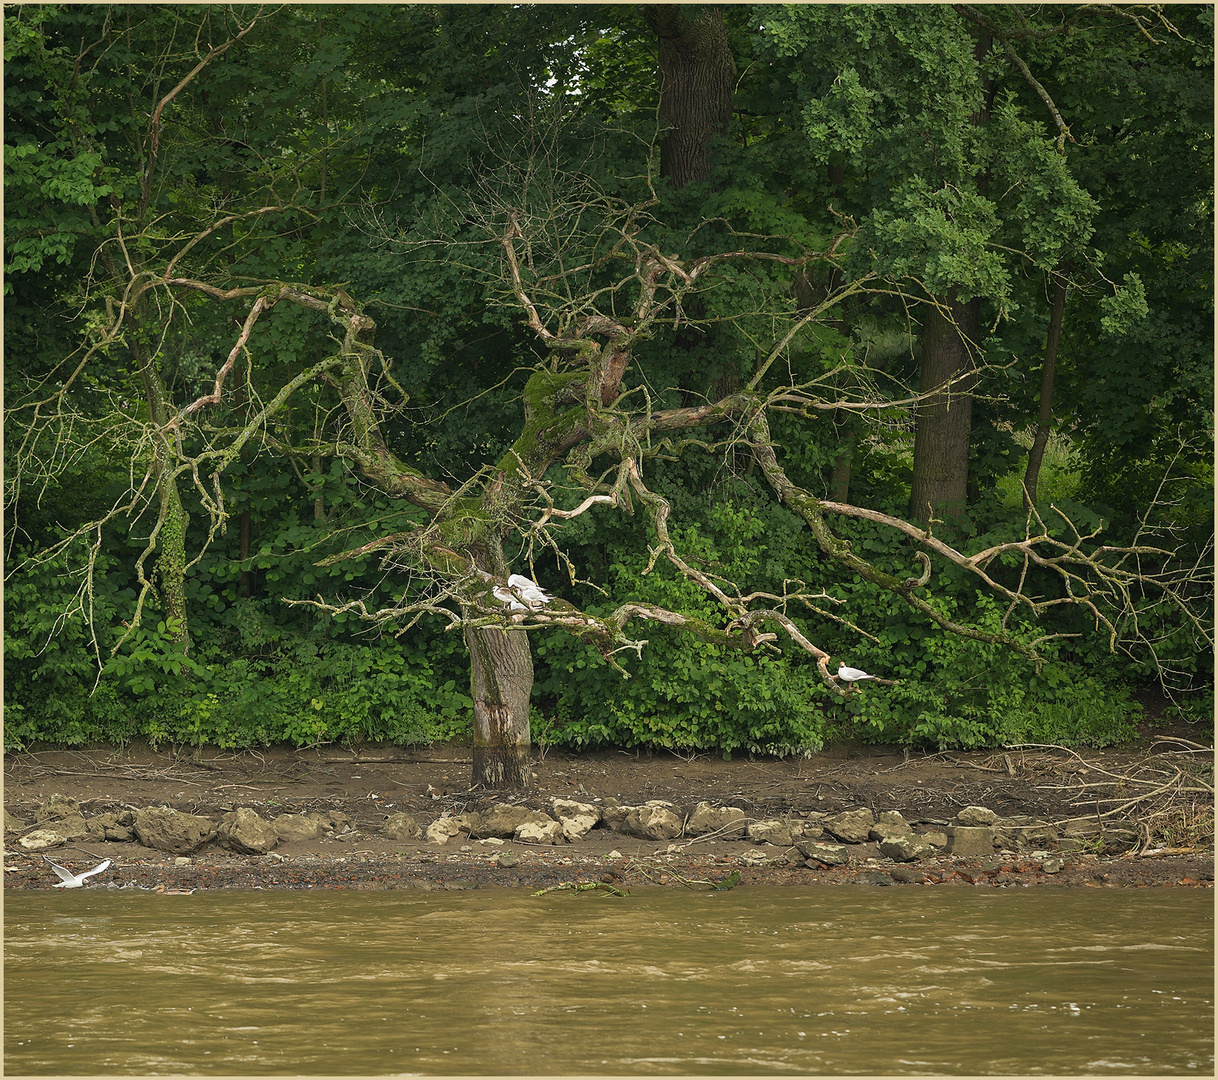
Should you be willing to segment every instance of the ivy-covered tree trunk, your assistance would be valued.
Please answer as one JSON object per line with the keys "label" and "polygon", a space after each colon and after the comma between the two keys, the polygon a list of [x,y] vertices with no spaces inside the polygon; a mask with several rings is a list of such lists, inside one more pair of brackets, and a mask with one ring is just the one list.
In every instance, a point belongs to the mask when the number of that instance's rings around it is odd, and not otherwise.
{"label": "ivy-covered tree trunk", "polygon": [[530,644],[526,631],[466,626],[465,635],[471,658],[471,692],[474,714],[473,759],[473,784],[492,789],[531,787],[529,704],[534,675]]}
{"label": "ivy-covered tree trunk", "polygon": [[659,115],[668,128],[660,144],[662,175],[677,189],[710,176],[713,166],[708,147],[713,136],[728,129],[737,70],[727,40],[721,11],[717,8],[687,8],[680,5],[650,5],[646,12],[647,24],[657,34],[660,88]]}
{"label": "ivy-covered tree trunk", "polygon": [[942,389],[923,400],[917,408],[910,515],[923,526],[933,518],[950,522],[960,520],[967,510],[967,486],[972,404],[972,371],[980,329],[980,304],[977,299],[963,305],[950,298],[943,303],[944,311],[928,305],[922,336],[921,389],[924,393],[938,387]]}
{"label": "ivy-covered tree trunk", "polygon": [[150,419],[156,429],[153,443],[154,475],[159,502],[156,570],[166,626],[171,640],[180,643],[189,643],[188,609],[185,592],[186,534],[189,521],[172,468],[175,453],[170,440],[176,437],[167,431],[169,412],[168,395],[154,356],[142,338],[142,330],[137,317],[133,350],[144,388]]}

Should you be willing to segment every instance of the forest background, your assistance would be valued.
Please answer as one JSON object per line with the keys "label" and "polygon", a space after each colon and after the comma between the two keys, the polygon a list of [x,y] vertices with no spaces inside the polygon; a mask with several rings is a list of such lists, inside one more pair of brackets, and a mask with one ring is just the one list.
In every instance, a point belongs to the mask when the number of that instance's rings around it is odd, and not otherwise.
{"label": "forest background", "polygon": [[[5,9],[5,747],[127,741],[222,746],[475,738],[500,707],[514,743],[799,754],[843,735],[930,749],[1028,742],[1111,745],[1131,732],[1139,691],[1155,686],[1189,719],[1213,725],[1213,8],[1209,6],[360,6],[22,5]],[[539,608],[491,599],[514,570],[559,599]],[[832,678],[840,661],[887,679],[850,691]]]}

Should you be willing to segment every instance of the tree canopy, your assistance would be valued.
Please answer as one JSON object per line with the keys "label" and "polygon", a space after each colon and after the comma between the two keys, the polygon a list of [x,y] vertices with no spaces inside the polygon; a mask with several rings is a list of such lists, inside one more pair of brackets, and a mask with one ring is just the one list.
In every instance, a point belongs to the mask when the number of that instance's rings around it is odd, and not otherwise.
{"label": "tree canopy", "polygon": [[[938,7],[27,6],[6,11],[7,744],[141,737],[223,745],[473,735],[477,783],[526,785],[531,741],[802,753],[845,730],[909,744],[970,746],[1022,740],[1113,741],[1136,712],[1131,693],[1152,682],[1201,715],[1212,692],[1212,8]],[[836,677],[839,662],[886,676],[861,691]]]}

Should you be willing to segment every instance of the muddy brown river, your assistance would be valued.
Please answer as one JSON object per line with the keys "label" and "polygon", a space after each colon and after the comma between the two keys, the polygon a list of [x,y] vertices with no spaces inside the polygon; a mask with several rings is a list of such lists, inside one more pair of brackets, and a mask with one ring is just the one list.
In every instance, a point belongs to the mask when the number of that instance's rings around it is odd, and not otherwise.
{"label": "muddy brown river", "polygon": [[1201,890],[951,890],[843,887],[806,890],[747,888],[717,894],[648,888],[621,900],[603,893],[534,895],[517,889],[462,892],[208,892],[178,897],[94,888],[61,892],[12,892],[5,897],[4,1068],[5,1074],[475,1074],[1213,1074],[1213,895]]}

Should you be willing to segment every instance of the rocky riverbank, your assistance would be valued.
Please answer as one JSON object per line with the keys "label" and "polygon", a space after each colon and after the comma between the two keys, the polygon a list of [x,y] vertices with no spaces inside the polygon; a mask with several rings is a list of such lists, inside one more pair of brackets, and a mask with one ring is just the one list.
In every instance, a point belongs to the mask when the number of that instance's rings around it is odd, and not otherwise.
{"label": "rocky riverbank", "polygon": [[[344,755],[294,752],[179,757],[142,750],[57,751],[9,756],[5,769],[5,886],[18,889],[51,887],[57,880],[44,856],[79,872],[109,858],[111,865],[87,886],[178,891],[200,888],[363,888],[596,887],[864,884],[976,887],[1212,885],[1212,778],[1212,760],[1178,740],[1096,758],[1054,748],[1016,754],[903,756],[855,748],[801,761],[650,758],[614,753],[546,757],[537,763],[538,787],[519,795],[462,790],[454,776],[462,762],[452,748],[420,754],[384,747]],[[1138,782],[1172,772],[1185,798],[1171,813],[1140,799]],[[1107,814],[1088,786],[1107,795],[1127,791],[1133,813]]]}

